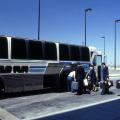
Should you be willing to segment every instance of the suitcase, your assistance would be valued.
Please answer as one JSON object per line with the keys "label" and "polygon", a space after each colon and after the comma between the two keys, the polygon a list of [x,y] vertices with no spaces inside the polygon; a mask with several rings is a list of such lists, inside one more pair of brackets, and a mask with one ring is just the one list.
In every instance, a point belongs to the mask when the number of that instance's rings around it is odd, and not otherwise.
{"label": "suitcase", "polygon": [[110,88],[111,87],[113,86],[113,81],[112,80],[108,80],[108,84]]}
{"label": "suitcase", "polygon": [[[101,95],[108,94],[109,94],[109,89],[111,84],[111,82],[109,86],[108,81],[102,81],[101,80],[100,85],[101,90],[102,88]],[[109,80],[109,82],[110,82],[110,81]]]}
{"label": "suitcase", "polygon": [[101,81],[100,84],[100,88],[106,87],[110,87],[109,88],[113,86],[113,81],[112,80],[108,80],[105,82],[106,81]]}
{"label": "suitcase", "polygon": [[72,91],[74,91],[78,90],[78,82],[74,81],[72,81],[71,87]]}
{"label": "suitcase", "polygon": [[87,87],[89,84],[88,80],[85,78],[83,81],[84,86]]}
{"label": "suitcase", "polygon": [[106,87],[108,87],[108,86],[107,82],[103,81],[100,81],[100,88],[102,89]]}
{"label": "suitcase", "polygon": [[116,88],[119,89],[120,89],[120,80],[117,80],[116,83]]}

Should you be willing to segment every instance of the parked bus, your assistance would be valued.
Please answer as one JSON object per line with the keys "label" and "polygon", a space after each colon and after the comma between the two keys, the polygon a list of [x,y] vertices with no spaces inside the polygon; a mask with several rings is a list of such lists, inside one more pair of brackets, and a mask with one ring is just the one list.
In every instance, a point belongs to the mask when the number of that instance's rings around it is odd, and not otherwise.
{"label": "parked bus", "polygon": [[71,69],[71,64],[73,63],[82,64],[84,67],[86,72],[87,72],[89,67],[90,61],[90,57],[89,48],[84,46],[73,45],[62,43],[57,43],[48,41],[44,41],[32,40],[14,37],[9,37],[1,36],[0,39],[0,92],[8,93],[19,92],[35,90],[38,90],[48,88],[52,88],[58,90],[66,90],[66,77]]}
{"label": "parked bus", "polygon": [[90,53],[90,57],[91,65],[92,63],[95,67],[101,65],[102,63],[102,52],[97,50],[97,48],[92,46],[89,46]]}
{"label": "parked bus", "polygon": [[89,47],[90,53],[90,58],[91,64],[93,64],[96,71],[96,76],[97,74],[98,81],[101,81],[101,71],[102,57],[102,52],[97,50],[97,48],[92,46]]}

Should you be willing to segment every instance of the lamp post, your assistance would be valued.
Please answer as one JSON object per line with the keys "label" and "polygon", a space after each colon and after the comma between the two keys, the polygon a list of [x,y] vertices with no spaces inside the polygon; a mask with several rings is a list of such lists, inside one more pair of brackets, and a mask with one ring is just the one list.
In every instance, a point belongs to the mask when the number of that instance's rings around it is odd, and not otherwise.
{"label": "lamp post", "polygon": [[40,38],[40,0],[38,0],[38,41]]}
{"label": "lamp post", "polygon": [[116,25],[119,21],[120,23],[120,19],[116,20],[115,21],[115,35],[114,48],[114,68],[116,71]]}
{"label": "lamp post", "polygon": [[86,21],[87,12],[92,11],[92,9],[91,8],[87,8],[86,10],[85,8],[85,47],[86,45],[86,23],[87,19]]}
{"label": "lamp post", "polygon": [[102,36],[104,37],[100,37],[104,39],[104,63],[105,61],[105,44],[106,46],[105,41],[105,36]]}

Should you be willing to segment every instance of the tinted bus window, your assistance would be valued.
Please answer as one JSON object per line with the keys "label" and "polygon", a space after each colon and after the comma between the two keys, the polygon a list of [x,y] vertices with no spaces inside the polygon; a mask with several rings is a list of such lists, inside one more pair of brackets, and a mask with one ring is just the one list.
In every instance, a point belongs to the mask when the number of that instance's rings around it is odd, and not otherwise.
{"label": "tinted bus window", "polygon": [[83,61],[90,61],[89,49],[90,48],[81,46],[80,49],[80,55],[81,53],[80,60]]}
{"label": "tinted bus window", "polygon": [[8,47],[7,38],[3,37],[0,37],[0,58],[7,59],[8,57]]}
{"label": "tinted bus window", "polygon": [[44,49],[45,59],[48,60],[57,60],[57,52],[55,43],[49,42],[45,42],[44,45]]}
{"label": "tinted bus window", "polygon": [[69,53],[69,46],[65,44],[59,44],[59,48],[60,60],[70,60]]}
{"label": "tinted bus window", "polygon": [[12,38],[11,43],[11,58],[14,59],[26,59],[27,54],[26,51],[26,43],[24,39],[20,39]]}
{"label": "tinted bus window", "polygon": [[70,49],[70,56],[71,60],[76,61],[80,61],[80,54],[79,47],[77,46],[72,46],[71,44]]}
{"label": "tinted bus window", "polygon": [[40,41],[34,41],[30,40],[28,46],[28,58],[30,59],[34,59],[39,60],[43,58],[43,53],[42,46],[42,42]]}

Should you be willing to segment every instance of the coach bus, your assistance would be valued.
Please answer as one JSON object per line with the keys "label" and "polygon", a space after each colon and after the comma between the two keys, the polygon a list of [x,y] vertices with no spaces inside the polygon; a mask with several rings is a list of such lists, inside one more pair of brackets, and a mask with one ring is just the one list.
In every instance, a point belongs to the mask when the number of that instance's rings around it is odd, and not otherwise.
{"label": "coach bus", "polygon": [[90,54],[90,58],[91,64],[92,64],[96,67],[102,64],[102,52],[97,50],[97,48],[93,46],[89,46]]}
{"label": "coach bus", "polygon": [[96,71],[96,73],[98,81],[101,81],[101,71],[102,57],[102,52],[97,50],[97,48],[93,46],[89,46],[90,54],[90,58],[91,64],[93,64]]}
{"label": "coach bus", "polygon": [[90,58],[89,47],[74,45],[62,43],[58,43],[47,41],[32,40],[15,37],[12,37],[0,36],[0,93],[6,93],[21,92],[25,91],[38,90],[48,88],[52,88],[58,90],[66,90],[66,80],[65,80],[67,75],[71,69],[71,64],[75,63],[78,64],[82,64],[87,72],[89,67],[90,62]]}

